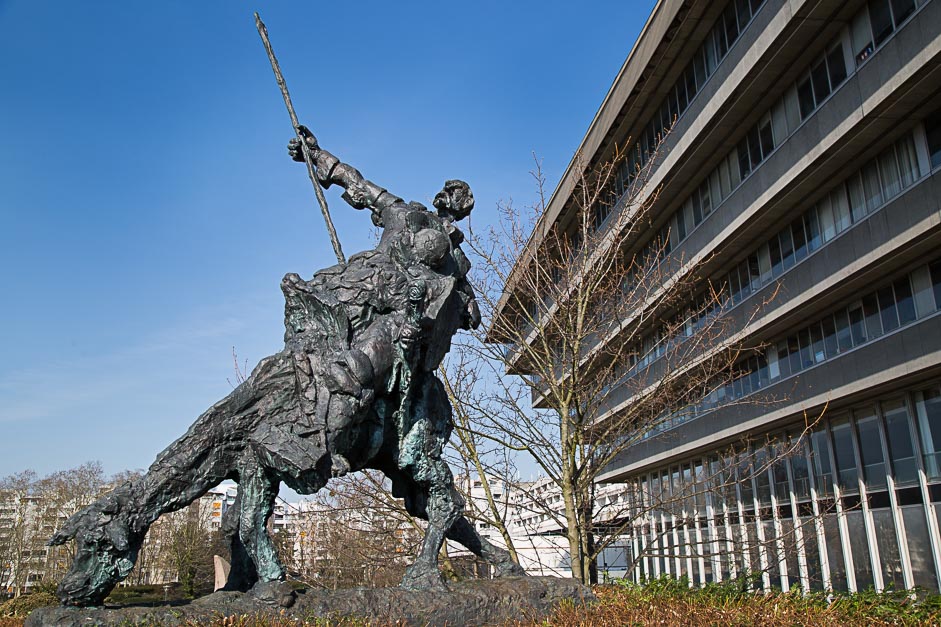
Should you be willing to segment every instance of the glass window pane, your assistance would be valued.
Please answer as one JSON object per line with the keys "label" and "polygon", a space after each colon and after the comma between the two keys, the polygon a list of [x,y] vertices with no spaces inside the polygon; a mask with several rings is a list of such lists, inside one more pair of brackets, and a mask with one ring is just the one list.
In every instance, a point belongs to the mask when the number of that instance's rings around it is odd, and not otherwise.
{"label": "glass window pane", "polygon": [[865,315],[867,336],[870,340],[883,334],[883,331],[879,311],[878,302],[874,293],[864,296],[862,303]]}
{"label": "glass window pane", "polygon": [[[762,285],[769,282],[773,279],[770,251],[770,246],[766,243],[759,248],[758,255],[758,260]],[[928,279],[929,292],[930,290],[930,276]],[[926,268],[925,273],[927,277],[928,274]],[[932,311],[934,310],[932,305]]]}
{"label": "glass window pane", "polygon": [[834,421],[831,428],[833,437],[834,453],[838,482],[845,493],[853,493],[858,492],[858,473],[849,422],[845,417],[839,421]]}
{"label": "glass window pane", "polygon": [[695,71],[693,65],[690,65],[685,72],[685,77],[687,97],[688,101],[691,103],[698,90],[696,82]]}
{"label": "glass window pane", "polygon": [[694,191],[688,202],[691,203],[694,224],[699,225],[703,219],[703,215],[701,201],[698,191]]}
{"label": "glass window pane", "polygon": [[882,326],[884,332],[888,332],[895,329],[899,326],[898,315],[893,292],[891,285],[879,290],[877,294],[880,309]]}
{"label": "glass window pane", "polygon": [[857,173],[850,177],[847,181],[846,185],[849,196],[849,201],[853,222],[858,222],[865,218],[867,211],[861,176]]}
{"label": "glass window pane", "polygon": [[936,307],[941,307],[941,261],[937,261],[929,265]]}
{"label": "glass window pane", "polygon": [[747,138],[740,141],[737,147],[738,169],[741,179],[743,179],[747,177],[751,170],[751,162],[749,158],[749,150]]}
{"label": "glass window pane", "polygon": [[877,542],[883,580],[883,584],[888,588],[890,587],[895,590],[903,590],[905,586],[898,541],[898,537],[895,527],[892,511],[886,508],[872,510],[875,537]]}
{"label": "glass window pane", "polygon": [[931,480],[941,478],[941,388],[933,387],[916,394],[916,409],[924,459],[925,470]]}
{"label": "glass window pane", "polygon": [[699,194],[700,194],[703,216],[707,216],[712,212],[713,208],[708,179],[699,187]]}
{"label": "glass window pane", "polygon": [[749,131],[747,138],[750,157],[750,162],[752,170],[758,166],[763,159],[763,156],[761,142],[761,134],[758,124]]}
{"label": "glass window pane", "polygon": [[896,160],[894,147],[881,154],[879,161],[879,166],[883,187],[883,197],[887,200],[897,195],[901,190],[901,183],[898,165]]}
{"label": "glass window pane", "polygon": [[863,512],[857,509],[845,512],[845,516],[848,530],[849,542],[852,551],[857,590],[863,590],[872,587],[874,583],[869,548],[869,543],[863,518]]}
{"label": "glass window pane", "polygon": [[791,232],[794,248],[795,261],[798,262],[807,256],[807,240],[804,231],[803,219],[798,219],[791,224]]}
{"label": "glass window pane", "polygon": [[892,0],[891,5],[896,28],[910,15],[915,11],[915,0]]}
{"label": "glass window pane", "polygon": [[785,377],[789,376],[792,373],[788,356],[788,348],[786,339],[778,343],[777,348],[777,366],[780,371],[780,376]]}
{"label": "glass window pane", "polygon": [[775,279],[781,274],[783,270],[779,237],[772,237],[768,243],[771,265],[772,275]]}
{"label": "glass window pane", "polygon": [[802,368],[802,362],[800,350],[800,342],[796,334],[786,338],[789,365],[792,373],[800,372]]}
{"label": "glass window pane", "polygon": [[827,196],[817,205],[816,210],[820,223],[823,242],[829,242],[837,233],[832,207],[829,196]]}
{"label": "glass window pane", "polygon": [[686,110],[688,103],[688,99],[686,85],[683,77],[681,76],[675,87],[678,107],[678,114],[682,114]]}
{"label": "glass window pane", "polygon": [[832,316],[826,316],[822,322],[822,327],[825,355],[826,358],[832,358],[839,352],[836,333],[836,328],[834,324],[834,320]]}
{"label": "glass window pane", "polygon": [[875,46],[879,46],[894,31],[888,0],[869,0],[869,13],[874,39]]}
{"label": "glass window pane", "polygon": [[895,282],[893,285],[900,324],[904,325],[916,320],[916,315],[914,301],[909,276],[906,275]]}
{"label": "glass window pane", "polygon": [[836,325],[838,348],[839,352],[844,352],[850,350],[853,346],[850,321],[847,314],[846,310],[841,310],[835,313],[834,318]]}
{"label": "glass window pane", "polygon": [[758,255],[754,254],[747,259],[747,265],[749,277],[749,281],[752,291],[757,291],[761,285],[761,273]]}
{"label": "glass window pane", "polygon": [[840,186],[830,194],[830,198],[833,208],[834,219],[836,227],[837,234],[847,229],[851,225],[850,211],[847,196],[844,188]]}
{"label": "glass window pane", "polygon": [[791,442],[791,447],[796,452],[788,458],[791,464],[795,495],[798,500],[808,498],[810,494],[809,477],[809,468],[803,444]]}
{"label": "glass window pane", "polygon": [[819,106],[824,99],[830,94],[830,88],[827,69],[825,60],[821,60],[818,64],[813,67],[811,71],[811,79],[813,83],[813,87],[815,102],[815,106]]}
{"label": "glass window pane", "polygon": [[823,521],[825,542],[827,550],[830,573],[831,584],[834,590],[845,590],[847,586],[847,580],[844,553],[838,522],[834,515],[829,515],[824,517]]}
{"label": "glass window pane", "polygon": [[907,484],[917,482],[917,469],[908,413],[905,403],[901,400],[895,400],[882,403],[882,409],[885,421],[890,460],[892,464],[893,477],[897,484]]}
{"label": "glass window pane", "polygon": [[800,116],[802,120],[807,118],[813,112],[815,108],[813,89],[810,75],[798,84],[797,92],[799,104]]}
{"label": "glass window pane", "polygon": [[703,50],[701,50],[694,56],[693,63],[693,68],[698,89],[701,90],[708,76],[706,69]]}
{"label": "glass window pane", "polygon": [[827,56],[827,63],[831,88],[832,91],[845,80],[847,73],[844,59],[842,42],[830,50]]}
{"label": "glass window pane", "polygon": [[933,294],[930,274],[927,266],[922,266],[912,272],[911,277],[914,288],[914,299],[917,316],[920,318],[934,312],[936,308]]}
{"label": "glass window pane", "polygon": [[866,165],[862,173],[865,197],[868,210],[871,211],[882,205],[882,190],[879,177],[878,167],[874,159]]}
{"label": "glass window pane", "polygon": [[877,418],[871,409],[855,412],[859,445],[865,483],[869,490],[885,489],[887,485],[887,472]]}
{"label": "glass window pane", "polygon": [[740,30],[744,30],[745,27],[749,22],[751,18],[751,13],[749,4],[749,0],[735,0],[738,22]]}
{"label": "glass window pane", "polygon": [[823,361],[826,357],[824,345],[824,338],[821,325],[819,324],[813,324],[809,330],[812,356],[814,362],[818,363]]}
{"label": "glass window pane", "polygon": [[735,8],[733,4],[729,4],[723,14],[726,38],[730,48],[737,38],[739,33],[739,27],[735,12]]}
{"label": "glass window pane", "polygon": [[783,269],[786,271],[793,266],[795,262],[794,255],[794,246],[791,235],[790,229],[786,228],[779,233]]}
{"label": "glass window pane", "polygon": [[714,36],[714,32],[710,32],[705,41],[703,47],[703,52],[707,76],[711,76],[715,69],[717,64]]}
{"label": "glass window pane", "polygon": [[929,538],[924,509],[922,505],[901,506],[902,517],[906,532],[913,575],[913,581],[916,586],[931,590],[937,590],[938,582],[933,563],[931,545]]}
{"label": "glass window pane", "polygon": [[896,144],[896,150],[901,173],[902,187],[906,188],[913,184],[916,179],[920,177],[920,170],[915,146],[912,137],[908,135]]}
{"label": "glass window pane", "polygon": [[786,93],[784,98],[788,132],[793,133],[800,124],[801,120],[798,91],[797,86],[792,84]]}
{"label": "glass window pane", "polygon": [[941,166],[941,109],[927,118],[925,122],[926,134],[931,163],[931,167],[934,168]]}
{"label": "glass window pane", "polygon": [[815,486],[818,496],[831,494],[832,490],[833,479],[829,455],[829,449],[826,431],[824,430],[813,431],[811,438],[811,458],[814,470],[814,478]]}
{"label": "glass window pane", "polygon": [[769,116],[760,126],[759,131],[759,136],[762,154],[762,158],[765,160],[775,147],[775,141],[772,129],[772,123]]}
{"label": "glass window pane", "polygon": [[811,336],[810,329],[804,329],[798,333],[798,337],[800,345],[800,354],[801,368],[804,369],[812,366],[815,362],[813,352],[813,344]]}
{"label": "glass window pane", "polygon": [[863,311],[861,304],[855,304],[848,309],[848,313],[853,345],[858,346],[866,341],[867,337]]}
{"label": "glass window pane", "polygon": [[773,144],[778,147],[785,140],[788,135],[787,121],[786,116],[784,100],[780,99],[773,107],[771,116],[772,122]]}
{"label": "glass window pane", "polygon": [[872,37],[867,13],[866,9],[863,9],[855,15],[851,28],[851,36],[854,54],[857,66],[870,56],[873,51]]}
{"label": "glass window pane", "polygon": [[742,178],[739,169],[736,165],[737,151],[733,149],[727,158],[728,162],[728,167],[731,186],[731,189],[735,189],[741,182]]}
{"label": "glass window pane", "polygon": [[807,247],[809,252],[813,252],[820,247],[822,240],[818,223],[816,209],[811,209],[803,214],[803,220],[804,228],[807,240]]}

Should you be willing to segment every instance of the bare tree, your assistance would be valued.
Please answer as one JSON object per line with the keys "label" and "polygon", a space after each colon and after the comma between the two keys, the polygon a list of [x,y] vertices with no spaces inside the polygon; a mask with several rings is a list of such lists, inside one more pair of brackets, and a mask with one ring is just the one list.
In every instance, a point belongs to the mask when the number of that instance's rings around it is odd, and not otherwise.
{"label": "bare tree", "polygon": [[332,589],[359,586],[388,586],[400,581],[405,569],[416,550],[423,533],[419,524],[406,512],[402,501],[392,496],[388,482],[381,475],[371,472],[361,472],[334,480],[327,490],[319,492],[309,504],[297,513],[300,542],[296,564],[298,576],[307,583]]}
{"label": "bare tree", "polygon": [[[547,517],[556,517],[567,538],[573,576],[587,583],[596,580],[595,558],[630,526],[639,512],[620,502],[618,512],[596,507],[597,478],[618,455],[637,442],[701,410],[738,401],[722,395],[727,386],[746,374],[738,364],[761,346],[744,344],[742,332],[762,306],[730,316],[727,286],[712,283],[700,272],[706,260],[689,260],[672,250],[669,229],[652,229],[657,190],[645,185],[655,157],[626,180],[620,154],[604,164],[584,164],[577,155],[573,168],[581,173],[571,193],[570,221],[549,225],[543,175],[538,163],[533,173],[539,200],[521,211],[510,203],[500,205],[500,223],[482,232],[471,231],[467,239],[474,258],[473,278],[487,333],[456,343],[446,372],[456,409],[458,446],[480,476],[493,454],[481,454],[483,440],[528,457],[555,488],[562,504],[539,502],[552,491],[528,495]],[[487,498],[492,519],[510,541],[497,502]],[[455,385],[469,380],[477,381],[484,389]]]}

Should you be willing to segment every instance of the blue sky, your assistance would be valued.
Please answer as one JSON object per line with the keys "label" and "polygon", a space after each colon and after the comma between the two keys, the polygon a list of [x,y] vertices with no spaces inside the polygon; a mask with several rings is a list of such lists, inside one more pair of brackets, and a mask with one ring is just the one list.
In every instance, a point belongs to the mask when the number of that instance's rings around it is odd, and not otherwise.
{"label": "blue sky", "polygon": [[[306,276],[335,261],[304,169],[285,155],[291,127],[252,19],[254,9],[265,20],[300,117],[327,148],[394,193],[428,204],[446,178],[467,179],[476,196],[475,224],[493,220],[498,199],[524,203],[533,199],[532,152],[541,157],[551,186],[561,175],[653,6],[653,0],[610,2],[286,2],[252,3],[230,0],[144,2],[0,0],[0,441],[0,477],[31,467],[42,474],[99,459],[107,472],[145,467],[203,411],[231,390],[233,346],[251,366],[283,345],[281,277],[289,271]],[[331,189],[326,195],[347,255],[370,246],[373,236],[368,215],[348,208]]]}

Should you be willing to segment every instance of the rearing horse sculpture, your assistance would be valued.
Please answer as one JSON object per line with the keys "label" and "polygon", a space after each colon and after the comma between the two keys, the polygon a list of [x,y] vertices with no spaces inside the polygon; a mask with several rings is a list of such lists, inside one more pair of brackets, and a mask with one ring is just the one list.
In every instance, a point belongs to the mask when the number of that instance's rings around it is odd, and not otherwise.
{"label": "rearing horse sculpture", "polygon": [[[415,589],[444,588],[436,558],[446,536],[495,566],[498,575],[524,574],[505,551],[483,540],[462,514],[464,502],[454,488],[452,474],[441,453],[452,428],[451,407],[436,372],[456,331],[481,323],[473,291],[466,278],[470,265],[460,248],[464,236],[454,223],[471,213],[474,199],[466,182],[449,180],[434,200],[437,214],[416,203],[405,203],[320,147],[311,132],[301,127],[322,185],[342,185],[344,199],[356,209],[370,208],[374,224],[383,229],[377,248],[352,256],[348,262],[317,272],[309,282],[289,273],[282,282],[285,301],[285,350],[261,361],[245,382],[199,417],[187,432],[161,453],[143,477],[123,485],[72,516],[49,542],[53,545],[76,539],[76,557],[56,592],[64,605],[98,605],[131,570],[148,529],[160,515],[186,506],[226,478],[238,482],[239,494],[222,527],[231,530],[232,562],[227,588],[244,591],[253,586],[264,599],[283,594],[285,573],[266,528],[281,481],[301,494],[313,494],[332,477],[363,469],[377,469],[390,478],[394,495],[404,498],[408,512],[429,521],[418,559],[408,568],[402,586]],[[291,140],[288,151],[297,162],[303,160],[298,140]]]}

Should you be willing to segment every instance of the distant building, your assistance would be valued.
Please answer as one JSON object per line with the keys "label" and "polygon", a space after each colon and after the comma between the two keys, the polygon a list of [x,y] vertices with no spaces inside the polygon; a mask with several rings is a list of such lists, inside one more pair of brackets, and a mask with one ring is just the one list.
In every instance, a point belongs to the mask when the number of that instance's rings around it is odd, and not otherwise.
{"label": "distant building", "polygon": [[[615,191],[622,194],[667,129],[672,127],[648,184],[659,189],[648,239],[634,243],[638,250],[658,238],[675,258],[702,259],[700,271],[728,290],[732,315],[741,317],[779,288],[778,295],[747,328],[748,337],[769,347],[737,364],[741,376],[623,453],[601,478],[627,484],[643,515],[625,538],[630,577],[687,576],[693,584],[724,579],[746,572],[760,573],[764,587],[852,590],[920,587],[941,590],[941,142],[941,4],[936,0],[660,0],[586,133],[579,150],[587,162],[606,160],[616,145],[630,148]],[[720,469],[732,468],[732,489],[688,499],[681,511],[658,511],[649,505]],[[545,221],[563,226],[570,212],[571,168],[550,201]],[[786,459],[778,459],[811,417],[826,408],[825,417]],[[759,393],[788,400],[771,405],[727,403]],[[619,208],[618,203],[595,208],[600,226]],[[663,341],[652,318],[645,350]],[[736,446],[735,457],[719,458]]]}

